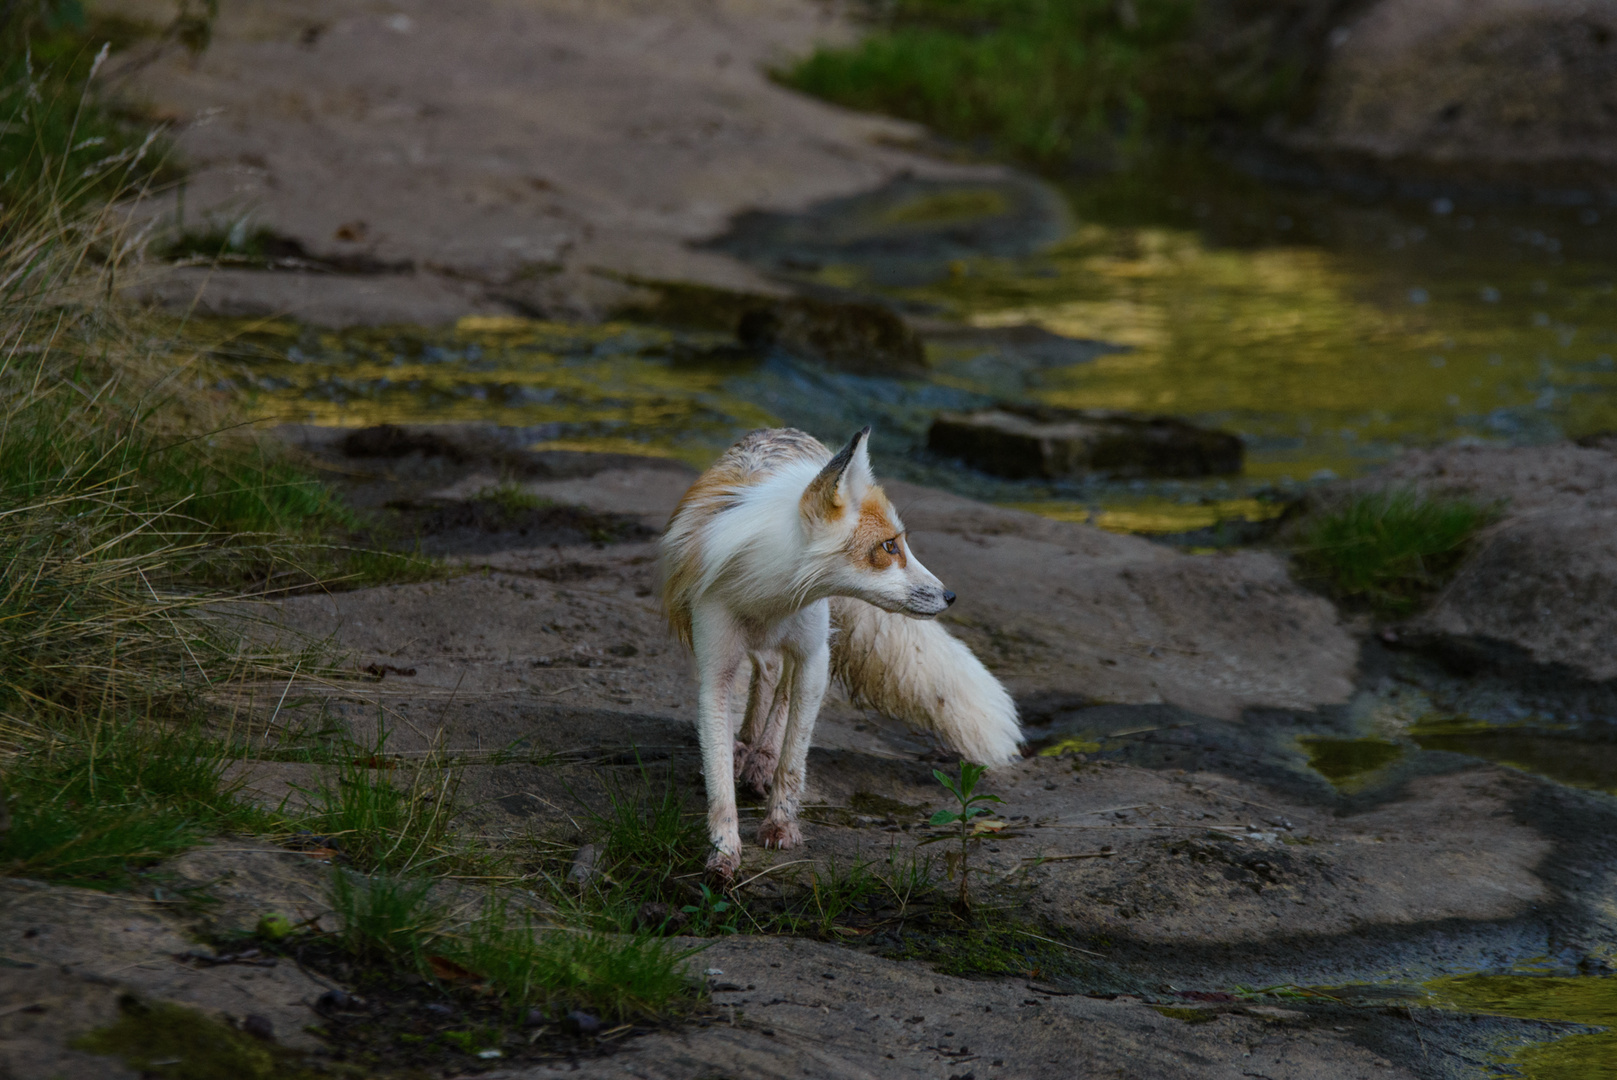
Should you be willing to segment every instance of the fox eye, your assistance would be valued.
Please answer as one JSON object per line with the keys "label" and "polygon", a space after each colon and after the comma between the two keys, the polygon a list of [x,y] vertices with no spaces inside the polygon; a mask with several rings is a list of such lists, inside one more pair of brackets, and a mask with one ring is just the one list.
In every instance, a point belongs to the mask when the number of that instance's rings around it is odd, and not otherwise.
{"label": "fox eye", "polygon": [[896,538],[884,541],[881,546],[883,551],[890,555],[898,555],[898,546]]}

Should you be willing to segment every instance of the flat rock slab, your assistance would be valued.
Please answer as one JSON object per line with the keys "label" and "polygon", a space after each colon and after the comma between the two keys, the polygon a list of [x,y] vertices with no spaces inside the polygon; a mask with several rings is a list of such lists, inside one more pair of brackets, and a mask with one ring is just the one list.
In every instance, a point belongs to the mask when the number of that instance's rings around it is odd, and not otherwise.
{"label": "flat rock slab", "polygon": [[1238,436],[1201,428],[1174,418],[1034,407],[1003,406],[966,414],[939,414],[928,431],[927,448],[937,455],[960,459],[974,468],[1013,479],[1034,478],[1052,479],[1093,474],[1115,477],[1196,477],[1239,473],[1245,450]]}
{"label": "flat rock slab", "polygon": [[1068,1080],[1077,1076],[1220,1078],[1266,1077],[1323,1080],[1416,1076],[1304,1015],[1276,1009],[1231,1011],[1196,1025],[1162,1015],[1136,999],[1106,1000],[1056,993],[1019,980],[967,980],[940,976],[919,964],[894,962],[809,941],[721,939],[699,954],[699,964],[722,971],[713,999],[722,1019],[708,1027],[642,1038],[610,1058],[500,1074],[525,1080],[566,1074],[592,1080],[696,1080],[719,1075],[741,1080],[808,1076],[823,1080],[962,1077]]}
{"label": "flat rock slab", "polygon": [[[765,70],[826,40],[850,40],[856,31],[832,7],[803,0],[678,0],[650,5],[634,0],[467,0],[451,5],[413,0],[378,7],[367,0],[246,0],[222,6],[209,50],[194,59],[175,46],[153,60],[140,45],[108,66],[106,77],[119,93],[175,123],[174,139],[190,170],[183,194],[185,227],[226,229],[244,217],[329,266],[403,267],[413,271],[365,275],[190,271],[139,286],[136,293],[170,307],[233,315],[287,314],[326,325],[439,322],[492,309],[567,318],[598,317],[633,294],[592,270],[778,294],[760,273],[732,255],[690,246],[724,232],[732,216],[746,210],[796,211],[819,201],[879,187],[896,176],[991,179],[1012,175],[1001,167],[951,165],[898,147],[921,134],[914,125],[852,113],[799,96],[771,82]],[[174,12],[167,0],[97,0],[95,10],[165,24]],[[151,210],[172,221],[182,209],[175,191]]]}
{"label": "flat rock slab", "polygon": [[[314,1050],[321,1044],[304,1029],[319,1019],[311,1006],[330,987],[303,972],[296,964],[210,963],[192,958],[212,951],[196,942],[197,921],[184,904],[155,902],[149,898],[10,880],[0,883],[0,976],[0,1075],[19,1080],[100,1080],[135,1076],[115,1060],[68,1049],[72,1038],[117,1021],[121,995],[175,1002],[238,1022],[250,1014],[269,1020],[280,1044]],[[223,904],[213,914],[214,928],[249,933],[260,915],[274,911],[295,919],[320,916],[326,909],[320,889],[328,872],[307,856],[248,841],[234,841],[190,853],[168,866],[181,883],[217,891]]]}
{"label": "flat rock slab", "polygon": [[1453,582],[1406,629],[1410,636],[1443,639],[1481,658],[1562,667],[1570,676],[1603,683],[1617,677],[1617,656],[1609,646],[1617,637],[1617,454],[1599,444],[1589,447],[1568,444],[1517,448],[1458,446],[1409,453],[1352,488],[1406,488],[1437,495],[1459,495],[1501,507],[1502,519],[1481,533]]}
{"label": "flat rock slab", "polygon": [[776,274],[787,276],[808,274],[827,266],[856,267],[870,284],[886,286],[920,285],[946,275],[956,260],[985,256],[1007,258],[1026,256],[1063,238],[1072,225],[1064,199],[1056,189],[1030,176],[1013,176],[942,179],[904,175],[872,191],[826,200],[797,213],[754,211],[737,216],[728,232],[704,246],[728,253]]}

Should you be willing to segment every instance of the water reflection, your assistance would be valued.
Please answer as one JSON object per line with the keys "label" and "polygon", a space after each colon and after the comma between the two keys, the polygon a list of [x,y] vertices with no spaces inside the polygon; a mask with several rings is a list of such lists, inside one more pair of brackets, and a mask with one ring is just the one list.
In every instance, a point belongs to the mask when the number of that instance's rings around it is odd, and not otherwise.
{"label": "water reflection", "polygon": [[[844,262],[825,252],[779,274],[805,285],[872,292],[930,318],[939,330],[929,347],[931,378],[907,381],[826,371],[784,357],[738,358],[725,336],[626,324],[575,327],[513,319],[469,319],[448,330],[409,328],[323,333],[282,323],[214,326],[258,412],[323,424],[472,419],[542,427],[560,444],[673,455],[700,466],[750,427],[789,422],[833,437],[868,422],[877,424],[876,452],[884,472],[1122,531],[1183,532],[1230,520],[1261,520],[1302,484],[1371,468],[1406,446],[1467,438],[1521,443],[1617,427],[1617,317],[1606,246],[1612,223],[1563,208],[1487,211],[1447,205],[1366,208],[1255,187],[1157,191],[1149,207],[1121,199],[1117,180],[1069,192],[1077,223],[1035,254],[906,260],[901,275],[854,242]],[[1008,482],[974,473],[921,452],[931,415],[1009,398],[1076,407],[1173,414],[1240,433],[1248,442],[1247,472],[1231,480]],[[979,195],[949,202],[945,223],[958,241],[961,215],[1005,209]],[[882,221],[932,221],[940,195],[930,188],[916,194],[927,214],[884,204]],[[1001,348],[988,331],[1015,328],[1022,345]]]}

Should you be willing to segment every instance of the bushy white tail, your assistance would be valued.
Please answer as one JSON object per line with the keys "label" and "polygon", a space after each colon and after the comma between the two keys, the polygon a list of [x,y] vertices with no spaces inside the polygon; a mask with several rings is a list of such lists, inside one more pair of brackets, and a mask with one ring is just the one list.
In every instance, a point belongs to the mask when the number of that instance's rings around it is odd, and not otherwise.
{"label": "bushy white tail", "polygon": [[1015,705],[1008,693],[967,647],[934,621],[920,621],[882,610],[860,600],[835,596],[830,602],[834,631],[831,654],[832,670],[858,705],[867,706],[918,728],[932,731],[968,760],[987,766],[1018,760],[1021,737]]}

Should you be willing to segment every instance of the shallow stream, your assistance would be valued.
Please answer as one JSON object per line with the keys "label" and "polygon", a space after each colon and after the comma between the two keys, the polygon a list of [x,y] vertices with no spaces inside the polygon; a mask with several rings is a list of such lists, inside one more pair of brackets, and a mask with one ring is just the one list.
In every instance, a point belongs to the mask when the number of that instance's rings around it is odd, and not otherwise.
{"label": "shallow stream", "polygon": [[[909,180],[795,215],[750,215],[716,243],[781,279],[829,295],[878,295],[941,331],[929,337],[930,378],[905,380],[833,372],[783,356],[738,357],[728,335],[620,323],[584,328],[509,318],[471,318],[449,329],[408,327],[326,334],[284,323],[237,327],[241,378],[262,411],[293,420],[346,425],[391,421],[486,420],[530,427],[551,444],[672,455],[701,466],[745,429],[788,422],[832,436],[872,421],[884,471],[1120,531],[1179,532],[1230,518],[1260,518],[1303,484],[1367,470],[1407,446],[1467,438],[1523,444],[1617,427],[1617,209],[1571,192],[1540,203],[1476,203],[1434,192],[1372,201],[1264,185],[1194,159],[1054,192],[1024,182],[940,184]],[[1243,475],[1217,480],[1006,482],[930,458],[922,449],[931,415],[999,399],[1177,415],[1241,434],[1249,448]],[[1030,325],[1066,337],[1029,347],[993,331]]]}

